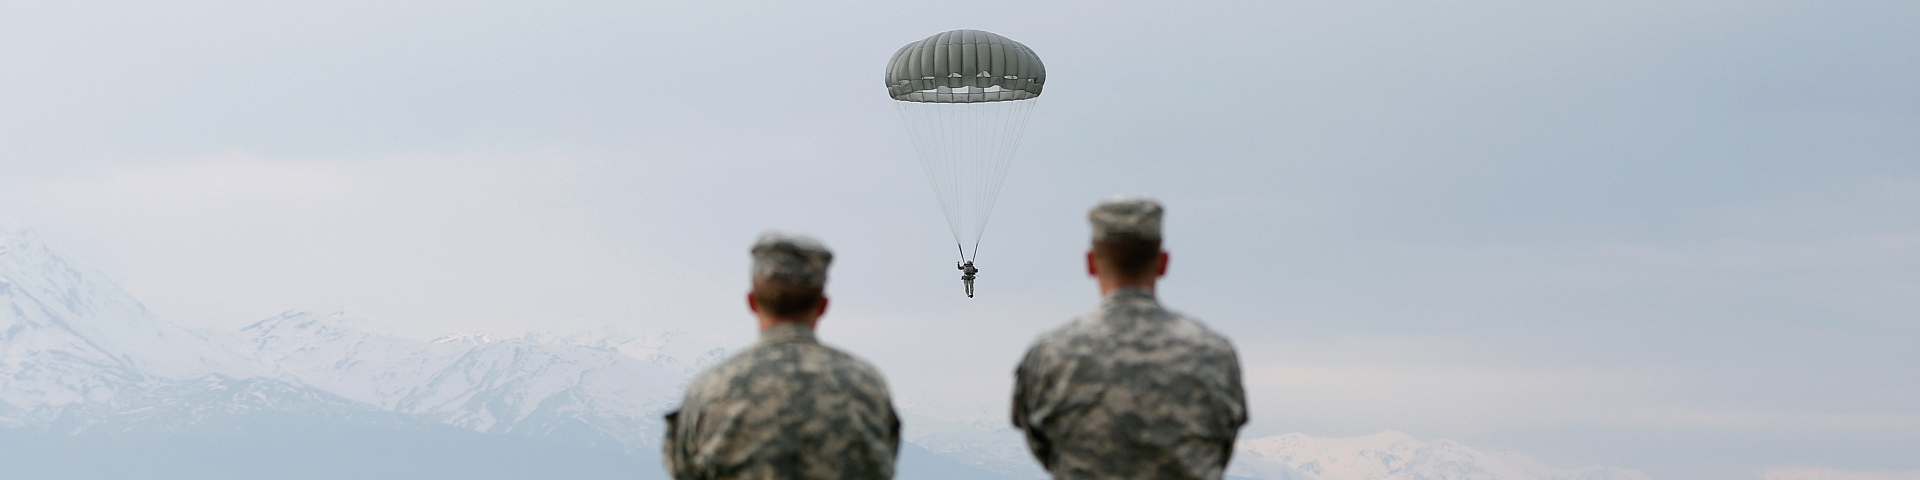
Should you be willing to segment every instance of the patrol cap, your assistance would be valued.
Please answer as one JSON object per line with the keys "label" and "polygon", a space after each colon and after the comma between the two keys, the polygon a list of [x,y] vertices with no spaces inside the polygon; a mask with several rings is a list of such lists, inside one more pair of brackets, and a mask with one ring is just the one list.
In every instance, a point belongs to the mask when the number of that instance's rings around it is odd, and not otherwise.
{"label": "patrol cap", "polygon": [[1159,202],[1149,197],[1141,196],[1117,196],[1102,202],[1089,211],[1088,218],[1092,228],[1092,236],[1094,241],[1160,240],[1163,209]]}
{"label": "patrol cap", "polygon": [[753,258],[752,277],[755,281],[766,280],[775,280],[802,287],[818,288],[823,287],[826,281],[828,267],[833,255],[821,241],[811,235],[777,231],[767,231],[760,235],[750,250]]}

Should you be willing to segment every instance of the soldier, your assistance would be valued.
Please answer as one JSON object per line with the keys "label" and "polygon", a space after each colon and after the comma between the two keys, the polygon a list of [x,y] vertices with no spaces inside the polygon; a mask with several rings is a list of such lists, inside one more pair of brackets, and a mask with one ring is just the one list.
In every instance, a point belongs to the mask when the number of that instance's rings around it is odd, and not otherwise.
{"label": "soldier", "polygon": [[767,232],[752,246],[752,289],[747,296],[748,307],[757,315],[761,334],[758,343],[700,374],[690,385],[679,410],[667,415],[663,453],[665,466],[675,479],[888,479],[893,476],[900,427],[881,373],[862,361],[816,342],[814,328],[829,303],[823,292],[832,253],[816,239],[807,236]]}
{"label": "soldier", "polygon": [[970,298],[974,296],[974,282],[980,270],[974,265],[972,261],[965,261],[964,264],[957,263],[957,268],[963,272],[961,278],[964,282],[966,295]]}
{"label": "soldier", "polygon": [[1031,451],[1056,479],[1222,479],[1237,433],[1247,416],[1237,356],[1227,339],[1194,320],[1161,307],[1154,296],[1155,281],[1165,274],[1169,257],[1161,248],[1162,207],[1153,199],[1125,196],[1100,203],[1088,214],[1092,227],[1092,249],[1087,255],[1088,272],[1097,279],[1104,299],[1100,307],[1041,337],[1031,346],[1017,370],[1013,406],[1013,423],[1026,434]]}

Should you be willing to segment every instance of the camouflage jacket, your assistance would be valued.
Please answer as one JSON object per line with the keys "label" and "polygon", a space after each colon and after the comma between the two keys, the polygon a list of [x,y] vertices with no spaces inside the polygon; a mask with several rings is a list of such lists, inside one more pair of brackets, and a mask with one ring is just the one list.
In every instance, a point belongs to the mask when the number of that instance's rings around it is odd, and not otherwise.
{"label": "camouflage jacket", "polygon": [[1198,322],[1161,307],[1150,292],[1140,289],[1122,289],[1112,292],[1098,309],[1038,338],[1017,369],[1013,408],[1013,424],[1025,432],[1033,454],[1058,479],[1221,479],[1239,428],[1248,420],[1237,356],[1228,340]]}
{"label": "camouflage jacket", "polygon": [[675,479],[891,479],[901,428],[882,377],[873,367],[840,351],[819,344],[808,327],[783,323],[764,332],[757,344],[700,374],[690,385],[679,410],[667,415],[663,453],[665,466]]}

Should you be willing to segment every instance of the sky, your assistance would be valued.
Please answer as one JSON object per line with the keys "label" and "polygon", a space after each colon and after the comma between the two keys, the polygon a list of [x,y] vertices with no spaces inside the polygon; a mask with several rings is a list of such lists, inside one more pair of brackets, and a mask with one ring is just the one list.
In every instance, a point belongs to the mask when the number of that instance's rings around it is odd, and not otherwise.
{"label": "sky", "polygon": [[[837,251],[821,337],[880,366],[901,402],[992,418],[1004,417],[1014,363],[1032,339],[1098,303],[1083,266],[1086,209],[1110,194],[1150,194],[1164,201],[1170,268],[1159,297],[1232,338],[1243,357],[1252,419],[1241,435],[1355,436],[1389,429],[1530,454],[1554,465],[1617,464],[1663,479],[1920,478],[1920,303],[1920,28],[1920,4],[1909,2],[1652,1],[1594,2],[926,2],[342,1],[0,2],[0,213],[113,276],[163,318],[196,328],[233,329],[291,309],[360,311],[412,336],[609,326],[638,331],[683,330],[736,346],[754,338],[744,299],[749,243],[766,228],[813,232]],[[951,235],[880,80],[886,59],[902,45],[956,27],[989,30],[1026,43],[1045,60],[1049,78],[980,249],[979,298],[965,299],[952,264]]]}

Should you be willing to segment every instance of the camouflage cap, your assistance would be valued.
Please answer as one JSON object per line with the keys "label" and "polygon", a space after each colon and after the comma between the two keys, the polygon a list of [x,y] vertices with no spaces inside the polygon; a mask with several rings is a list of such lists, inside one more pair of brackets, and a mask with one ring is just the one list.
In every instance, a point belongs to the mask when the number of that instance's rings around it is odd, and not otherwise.
{"label": "camouflage cap", "polygon": [[776,231],[767,231],[759,236],[751,250],[753,260],[751,277],[755,280],[776,280],[803,287],[823,287],[826,281],[828,268],[833,255],[821,241],[811,235]]}
{"label": "camouflage cap", "polygon": [[1093,241],[1134,240],[1161,240],[1161,222],[1163,214],[1163,208],[1155,199],[1142,196],[1117,196],[1104,201],[1089,211],[1088,218],[1092,227]]}

